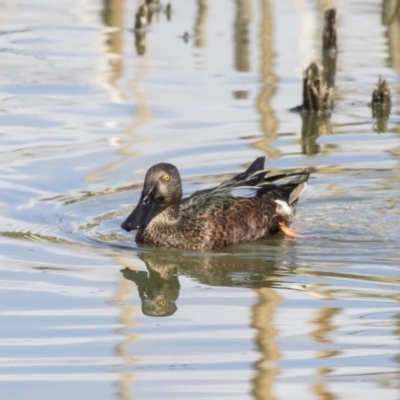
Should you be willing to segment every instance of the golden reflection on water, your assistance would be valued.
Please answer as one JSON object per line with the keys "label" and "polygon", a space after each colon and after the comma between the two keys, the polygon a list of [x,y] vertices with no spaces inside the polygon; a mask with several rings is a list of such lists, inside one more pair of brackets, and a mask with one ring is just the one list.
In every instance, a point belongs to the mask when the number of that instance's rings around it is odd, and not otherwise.
{"label": "golden reflection on water", "polygon": [[[101,181],[101,175],[105,172],[117,170],[125,163],[139,155],[135,149],[136,144],[145,139],[136,131],[151,120],[151,114],[147,94],[139,88],[149,75],[149,61],[146,55],[138,60],[136,74],[132,79],[128,87],[136,100],[137,111],[130,125],[125,128],[124,132],[130,140],[118,148],[123,157],[119,161],[114,162],[86,175],[86,180],[91,183]],[[107,38],[105,42],[107,54],[114,56],[115,61],[111,69],[106,70],[101,79],[111,87],[111,93],[118,90],[116,84],[122,73],[123,67],[122,29],[124,13],[123,0],[105,0],[102,14],[105,25],[121,28],[113,32],[106,32]],[[115,347],[116,354],[122,359],[124,364],[137,363],[138,359],[130,356],[130,346],[138,340],[138,336],[130,332],[136,325],[134,318],[139,311],[136,307],[130,306],[126,301],[131,295],[130,290],[133,284],[122,277],[116,282],[117,290],[109,302],[121,310],[118,318],[124,327],[115,331],[124,339]],[[123,370],[116,385],[118,389],[117,396],[123,400],[134,400],[131,390],[132,382],[136,378],[136,374]],[[135,267],[129,263],[131,258],[123,254],[115,254],[113,257],[117,265]]]}
{"label": "golden reflection on water", "polygon": [[387,26],[387,35],[388,39],[389,53],[388,66],[400,72],[400,2],[397,0],[382,0],[382,21],[383,25]]}
{"label": "golden reflection on water", "polygon": [[251,5],[250,0],[235,0],[236,10],[235,18],[234,23],[234,32],[235,54],[235,69],[240,72],[250,71],[249,46],[249,25],[251,21]]}
{"label": "golden reflection on water", "polygon": [[199,47],[200,48],[205,47],[206,43],[205,34],[205,27],[207,22],[208,16],[208,4],[207,0],[197,0],[197,14],[195,22],[194,33],[194,43],[195,47]]}
{"label": "golden reflection on water", "polygon": [[273,38],[274,16],[270,0],[261,0],[261,7],[260,32],[259,37],[261,49],[261,67],[260,76],[262,84],[260,92],[257,99],[257,109],[259,110],[261,118],[261,128],[265,138],[255,143],[254,147],[263,151],[271,158],[279,158],[282,152],[277,148],[270,144],[278,138],[277,132],[278,122],[271,104],[272,98],[276,91],[276,85],[278,78],[274,72],[273,68],[275,57],[273,46],[274,36]]}
{"label": "golden reflection on water", "polygon": [[256,332],[255,339],[256,344],[261,357],[260,361],[256,363],[256,373],[252,381],[253,386],[252,393],[256,400],[273,400],[277,398],[272,394],[275,381],[277,377],[280,373],[280,369],[276,366],[277,361],[282,357],[276,339],[278,335],[278,331],[274,326],[274,316],[277,312],[277,306],[285,300],[280,296],[277,290],[270,288],[262,288],[256,289],[257,299],[256,304],[252,306],[251,313],[251,325]]}
{"label": "golden reflection on water", "polygon": [[[329,344],[333,342],[327,336],[332,332],[340,328],[332,323],[333,318],[341,312],[341,308],[329,307],[323,307],[315,310],[315,317],[310,322],[316,326],[310,333],[311,338],[316,342],[320,344]],[[316,369],[316,376],[318,377],[318,381],[313,384],[312,390],[315,394],[315,398],[321,400],[331,400],[335,398],[334,394],[330,393],[327,389],[328,384],[325,378],[332,370],[328,367],[320,367]],[[319,351],[316,355],[316,358],[322,359],[336,357],[340,355],[340,352],[336,350],[328,350]]]}
{"label": "golden reflection on water", "polygon": [[[134,321],[134,316],[138,314],[137,308],[127,304],[126,300],[131,296],[131,283],[125,279],[118,279],[117,284],[118,289],[111,300],[111,304],[114,304],[120,311],[118,318],[123,327],[116,330],[115,333],[124,339],[119,344],[115,346],[115,351],[118,357],[123,360],[123,364],[127,365],[140,362],[139,358],[130,356],[130,346],[138,340],[139,336],[129,332],[137,325]],[[137,379],[137,375],[127,371],[122,371],[120,374],[120,378],[116,383],[119,398],[123,400],[133,400],[134,398],[131,392],[131,384],[134,379]]]}
{"label": "golden reflection on water", "polygon": [[124,19],[124,0],[103,0],[103,5],[104,7],[101,13],[103,24],[108,27],[116,28],[116,30],[111,32],[107,32],[106,37],[105,44],[109,51],[107,55],[107,59],[109,64],[109,69],[103,78],[112,91],[117,91],[116,82],[121,76],[123,71],[123,56],[122,58],[123,41],[121,31],[123,27]]}
{"label": "golden reflection on water", "polygon": [[[388,42],[388,66],[398,72],[400,72],[400,2],[397,0],[382,0],[382,24],[387,28],[386,34]],[[374,125],[374,130],[379,133],[388,131],[388,123],[389,115],[384,115],[380,118],[376,118],[376,122]],[[398,102],[392,100],[392,113],[397,115],[398,106]],[[398,132],[400,132],[400,127],[398,124],[395,129]],[[392,88],[392,99],[395,94]],[[396,95],[398,97],[399,93],[396,85],[397,92]]]}
{"label": "golden reflection on water", "polygon": [[[125,128],[124,132],[129,139],[117,148],[124,157],[97,170],[86,175],[85,179],[91,183],[98,182],[105,179],[100,176],[104,173],[118,170],[122,165],[139,156],[139,153],[135,150],[135,146],[146,139],[138,133],[139,128],[150,122],[152,118],[147,94],[139,87],[146,80],[150,73],[150,69],[148,56],[144,56],[138,60],[134,75],[129,83],[127,88],[133,95],[136,101],[137,112],[133,117],[132,123]],[[111,87],[116,90],[116,82],[119,77],[118,72],[123,71],[123,58],[121,42],[122,30],[115,31],[117,32],[106,33],[108,38],[105,42],[106,46],[106,50],[108,54],[118,54],[121,61],[120,65],[117,69],[107,70],[102,77],[103,81],[110,83]],[[122,27],[123,13],[118,12],[122,7],[121,0],[107,0],[102,14],[107,15],[110,11],[113,15],[114,10],[118,10],[117,15],[120,19],[116,22],[114,21],[118,17],[113,18],[104,16],[105,21],[112,21]]]}

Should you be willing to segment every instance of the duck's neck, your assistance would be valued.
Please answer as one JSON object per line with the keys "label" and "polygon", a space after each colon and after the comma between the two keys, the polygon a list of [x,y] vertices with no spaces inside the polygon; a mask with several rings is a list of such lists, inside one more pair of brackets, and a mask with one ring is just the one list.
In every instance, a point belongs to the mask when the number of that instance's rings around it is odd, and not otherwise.
{"label": "duck's neck", "polygon": [[177,224],[179,220],[179,208],[180,204],[171,204],[167,206],[168,207],[158,209],[155,215],[150,222],[149,225],[165,226],[169,226]]}

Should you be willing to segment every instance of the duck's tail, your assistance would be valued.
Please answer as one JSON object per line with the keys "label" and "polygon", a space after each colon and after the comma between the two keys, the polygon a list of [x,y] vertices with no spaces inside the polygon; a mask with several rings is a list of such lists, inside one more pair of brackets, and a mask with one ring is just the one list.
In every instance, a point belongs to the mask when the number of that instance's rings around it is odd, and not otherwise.
{"label": "duck's tail", "polygon": [[[257,196],[274,201],[277,200],[283,201],[292,206],[296,203],[300,195],[305,188],[310,174],[305,172],[298,172],[300,173],[281,174],[264,178],[263,182],[258,185]],[[290,176],[294,176],[295,177],[286,183],[278,184],[273,182]]]}
{"label": "duck's tail", "polygon": [[297,233],[289,228],[295,214],[295,207],[300,195],[306,187],[309,177],[309,173],[303,173],[291,174],[291,176],[295,175],[295,177],[289,181],[281,185],[277,185],[269,183],[269,185],[276,187],[270,189],[262,195],[263,199],[276,202],[276,207],[275,212],[281,217],[278,225],[280,231],[289,236],[294,237],[299,236]]}
{"label": "duck's tail", "polygon": [[307,182],[309,178],[309,173],[302,173],[302,174],[298,176],[291,180],[285,185],[290,192],[288,200],[288,204],[291,205],[295,204],[297,202],[300,195],[303,191],[307,185]]}

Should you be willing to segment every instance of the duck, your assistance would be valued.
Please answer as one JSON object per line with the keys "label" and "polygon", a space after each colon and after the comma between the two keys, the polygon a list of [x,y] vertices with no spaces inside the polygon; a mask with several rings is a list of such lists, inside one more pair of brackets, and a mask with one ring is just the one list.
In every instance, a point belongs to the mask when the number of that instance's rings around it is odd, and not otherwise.
{"label": "duck", "polygon": [[[294,238],[299,235],[289,227],[295,215],[295,207],[300,195],[306,187],[309,176],[308,172],[286,173],[268,176],[269,171],[264,169],[265,157],[258,157],[245,171],[223,182],[218,186],[194,192],[191,196],[183,198],[182,183],[178,169],[172,164],[163,162],[153,166],[146,172],[144,184],[138,204],[122,224],[121,228],[128,232],[137,230],[135,239],[138,244],[189,250],[218,250],[230,245],[247,242],[252,242],[270,235],[281,232]],[[273,183],[286,177],[292,177],[288,182],[279,184]]]}

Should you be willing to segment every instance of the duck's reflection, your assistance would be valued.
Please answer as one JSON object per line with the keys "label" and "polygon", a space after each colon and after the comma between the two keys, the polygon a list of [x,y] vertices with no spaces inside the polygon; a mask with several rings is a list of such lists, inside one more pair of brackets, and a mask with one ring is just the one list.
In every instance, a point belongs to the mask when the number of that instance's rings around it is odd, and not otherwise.
{"label": "duck's reflection", "polygon": [[143,253],[138,257],[146,264],[147,271],[141,271],[125,268],[121,271],[124,278],[133,281],[137,286],[142,305],[142,314],[155,317],[164,317],[173,315],[177,310],[176,302],[179,296],[180,286],[178,276],[183,275],[193,278],[203,284],[215,286],[232,286],[254,288],[273,287],[279,278],[277,263],[276,259],[266,260],[259,255],[246,254],[246,258],[236,254],[213,254],[207,255],[203,253],[195,254],[186,254],[174,251],[154,249],[154,250]]}
{"label": "duck's reflection", "polygon": [[142,305],[141,308],[144,315],[155,317],[166,317],[174,314],[177,309],[175,302],[179,295],[180,286],[177,274],[177,266],[166,264],[160,264],[157,260],[147,261],[144,256],[142,260],[146,263],[147,271],[137,271],[126,268],[121,271],[125,278],[134,282],[137,286]]}

